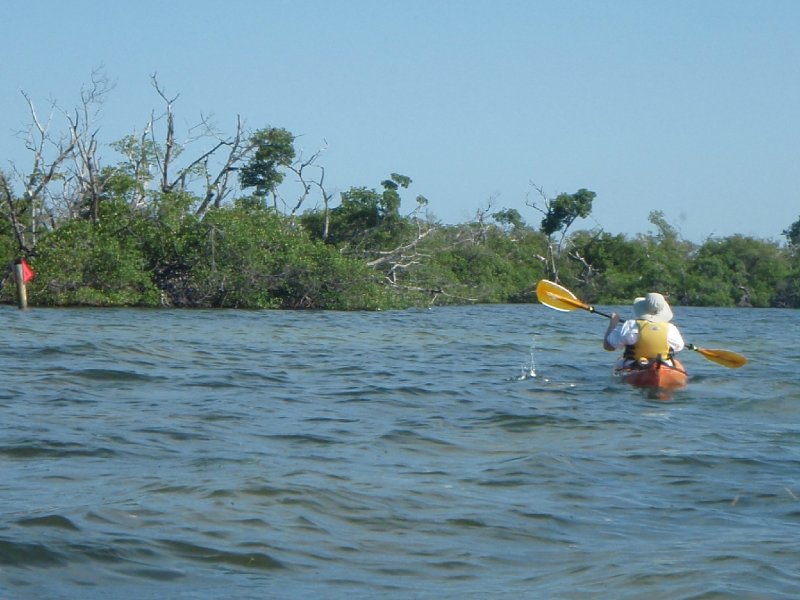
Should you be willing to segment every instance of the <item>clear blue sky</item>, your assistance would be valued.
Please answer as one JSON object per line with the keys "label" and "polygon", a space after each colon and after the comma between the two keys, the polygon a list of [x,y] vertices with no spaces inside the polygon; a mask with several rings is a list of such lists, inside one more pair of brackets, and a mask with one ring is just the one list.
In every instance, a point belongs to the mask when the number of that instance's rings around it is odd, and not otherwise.
{"label": "clear blue sky", "polygon": [[[536,197],[531,181],[551,196],[585,187],[598,193],[591,218],[574,226],[632,235],[654,231],[647,214],[658,209],[690,241],[739,233],[783,242],[781,232],[800,217],[800,1],[674,0],[659,2],[632,0],[304,0],[152,1],[33,0],[3,4],[0,43],[0,168],[7,169],[9,159],[24,167],[28,157],[15,133],[29,121],[23,90],[44,110],[51,96],[66,108],[79,106],[79,90],[98,66],[117,84],[103,107],[100,138],[107,143],[141,128],[162,103],[149,84],[153,72],[169,94],[181,94],[175,106],[178,128],[198,123],[201,114],[211,114],[219,127],[232,134],[238,114],[252,127],[279,126],[293,132],[306,152],[329,146],[322,158],[330,188],[341,192],[352,186],[376,187],[393,171],[412,177],[407,209],[419,193],[429,199],[431,212],[447,223],[467,222],[491,200],[493,209],[516,208],[530,224],[537,224],[542,216],[525,205],[526,196]],[[102,155],[113,162],[110,148]]]}

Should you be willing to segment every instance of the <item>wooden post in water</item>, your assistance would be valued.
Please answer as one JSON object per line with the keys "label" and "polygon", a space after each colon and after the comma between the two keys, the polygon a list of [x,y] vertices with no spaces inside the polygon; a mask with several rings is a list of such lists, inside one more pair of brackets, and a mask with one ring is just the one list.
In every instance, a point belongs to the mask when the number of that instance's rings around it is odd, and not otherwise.
{"label": "wooden post in water", "polygon": [[27,299],[26,284],[23,271],[22,260],[16,259],[14,266],[14,270],[17,286],[18,306],[21,311],[27,309]]}

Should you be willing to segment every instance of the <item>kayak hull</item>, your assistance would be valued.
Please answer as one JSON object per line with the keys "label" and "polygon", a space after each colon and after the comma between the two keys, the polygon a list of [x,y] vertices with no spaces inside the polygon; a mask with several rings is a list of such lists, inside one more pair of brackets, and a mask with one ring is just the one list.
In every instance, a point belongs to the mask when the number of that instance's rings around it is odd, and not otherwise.
{"label": "kayak hull", "polygon": [[672,390],[686,387],[688,383],[688,375],[679,360],[673,359],[673,366],[657,361],[651,361],[645,368],[621,369],[616,370],[623,382],[638,388]]}

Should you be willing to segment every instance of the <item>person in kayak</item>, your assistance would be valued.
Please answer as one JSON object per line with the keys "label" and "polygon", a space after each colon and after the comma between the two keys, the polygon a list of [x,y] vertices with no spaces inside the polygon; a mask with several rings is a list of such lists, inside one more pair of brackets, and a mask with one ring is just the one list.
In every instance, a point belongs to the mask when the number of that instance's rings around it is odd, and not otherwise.
{"label": "person in kayak", "polygon": [[685,346],[681,333],[671,321],[673,314],[664,296],[658,293],[649,293],[644,297],[636,298],[633,304],[635,319],[620,321],[619,313],[612,313],[609,325],[603,340],[604,349],[614,351],[624,348],[621,368],[629,368],[637,364],[645,365],[652,361],[659,360],[671,364],[674,353],[681,351]]}

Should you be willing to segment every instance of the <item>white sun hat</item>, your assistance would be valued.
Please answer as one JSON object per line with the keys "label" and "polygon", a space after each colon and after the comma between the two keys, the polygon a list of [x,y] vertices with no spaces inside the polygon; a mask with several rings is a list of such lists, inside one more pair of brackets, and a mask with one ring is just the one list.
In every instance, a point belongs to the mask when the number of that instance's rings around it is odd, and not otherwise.
{"label": "white sun hat", "polygon": [[672,320],[673,314],[669,305],[662,294],[656,293],[649,293],[644,297],[636,298],[633,305],[636,318],[658,323],[668,322]]}

